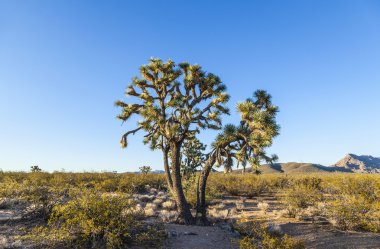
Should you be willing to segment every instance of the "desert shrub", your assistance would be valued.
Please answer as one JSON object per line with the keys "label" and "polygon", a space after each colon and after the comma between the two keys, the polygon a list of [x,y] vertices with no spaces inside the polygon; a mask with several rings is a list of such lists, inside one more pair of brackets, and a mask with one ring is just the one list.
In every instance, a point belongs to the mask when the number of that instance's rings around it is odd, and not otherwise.
{"label": "desert shrub", "polygon": [[[43,172],[26,173],[24,172],[4,172],[0,174],[1,179],[0,184],[0,194],[4,193],[4,191],[9,191],[13,192],[19,188],[14,188],[16,185],[21,187],[24,183],[33,183],[37,185],[51,187],[56,186],[62,188],[70,188],[85,187],[88,189],[96,189],[103,192],[112,192],[116,191],[131,192],[142,192],[146,191],[146,184],[153,188],[166,190],[166,183],[164,175],[156,174],[150,174],[144,175],[128,173],[123,174],[107,173],[108,172],[100,173],[86,172],[82,173],[60,172],[49,173]],[[13,188],[8,187],[11,184]]]}
{"label": "desert shrub", "polygon": [[137,242],[142,245],[152,243],[156,243],[163,238],[162,230],[154,225],[147,225],[142,222],[143,217],[141,212],[136,212],[134,207],[135,205],[131,199],[124,195],[105,195],[93,190],[77,190],[71,192],[69,201],[63,204],[57,205],[53,208],[46,226],[41,226],[34,228],[27,237],[37,242],[48,246],[59,245],[62,247],[78,246],[82,248],[121,248],[125,245]]}
{"label": "desert shrub", "polygon": [[378,174],[330,174],[323,177],[322,187],[325,193],[332,195],[347,194],[352,194],[367,195],[372,198],[376,196],[379,197],[380,185],[380,175]]}
{"label": "desert shrub", "polygon": [[265,215],[269,209],[269,203],[264,201],[260,202],[259,202],[257,206]]}
{"label": "desert shrub", "polygon": [[264,192],[268,191],[268,185],[265,179],[259,176],[255,176],[253,177],[243,177],[241,184],[241,194],[250,197],[259,196]]}
{"label": "desert shrub", "polygon": [[171,200],[168,200],[164,202],[163,201],[162,206],[164,209],[173,210],[176,208],[176,204],[175,201]]}
{"label": "desert shrub", "polygon": [[293,185],[298,186],[303,186],[307,188],[312,189],[322,190],[322,180],[320,177],[312,176],[301,176],[303,177],[298,177],[294,179],[294,181]]}
{"label": "desert shrub", "polygon": [[294,217],[300,210],[300,209],[304,209],[315,205],[323,199],[323,194],[317,189],[307,185],[296,185],[286,190],[283,197],[283,202],[287,205],[287,209],[289,213],[289,215]]}
{"label": "desert shrub", "polygon": [[21,198],[29,203],[31,208],[30,213],[26,213],[29,215],[36,215],[42,218],[47,218],[50,213],[52,208],[54,204],[53,202],[57,202],[58,200],[53,197],[54,194],[50,192],[48,187],[46,186],[40,186],[32,184],[25,187],[22,193],[22,194]]}
{"label": "desert shrub", "polygon": [[165,210],[161,210],[159,216],[163,222],[172,222],[176,221],[178,215],[177,211],[171,211]]}
{"label": "desert shrub", "polygon": [[65,196],[66,189],[61,186],[52,186],[50,182],[50,177],[48,173],[34,172],[35,173],[24,174],[20,173],[25,177],[20,177],[13,174],[8,175],[0,185],[0,197],[12,199],[14,203],[23,204],[28,209],[24,209],[24,216],[36,216],[47,219],[48,216],[53,206],[57,203],[61,202]]}
{"label": "desert shrub", "polygon": [[119,187],[119,178],[115,177],[111,178],[113,179],[107,179],[97,182],[93,185],[95,189],[98,189],[99,191],[106,192],[113,192],[118,191]]}
{"label": "desert shrub", "polygon": [[208,214],[211,219],[216,221],[223,220],[227,219],[231,212],[231,211],[235,211],[231,209],[225,209],[209,208],[208,210]]}
{"label": "desert shrub", "polygon": [[[192,207],[196,207],[197,197],[197,186],[198,182],[196,181],[197,177],[198,176],[194,174],[189,177],[185,180],[183,185],[184,187],[184,191],[186,198],[188,202]],[[218,188],[213,184],[207,184],[206,187],[206,203],[211,203],[209,202],[217,198],[221,198],[222,194]]]}
{"label": "desert shrub", "polygon": [[187,178],[183,180],[183,189],[187,200],[189,204],[193,207],[195,207],[197,202],[197,183],[196,178],[197,180],[197,175],[195,174],[190,174]]}
{"label": "desert shrub", "polygon": [[267,175],[269,176],[265,176],[265,177],[267,181],[268,187],[271,190],[269,191],[275,192],[284,189],[285,189],[292,185],[291,184],[292,178],[285,175],[286,176],[278,175]]}
{"label": "desert shrub", "polygon": [[154,188],[160,190],[166,190],[166,181],[164,175],[160,174],[124,174],[120,176],[119,187],[119,191],[125,192],[142,193],[146,192],[147,190],[146,186],[148,185],[150,188]]}
{"label": "desert shrub", "polygon": [[323,189],[327,195],[325,206],[325,214],[329,219],[333,225],[343,230],[361,230],[379,232],[380,230],[380,177],[376,175],[350,174],[331,175],[326,177],[325,176]]}
{"label": "desert shrub", "polygon": [[157,205],[153,203],[147,203],[144,209],[145,215],[148,216],[152,216],[156,215],[158,210],[157,209]]}
{"label": "desert shrub", "polygon": [[237,227],[238,231],[244,236],[242,240],[240,240],[240,248],[243,249],[301,249],[305,248],[303,241],[299,240],[293,238],[288,235],[282,235],[281,233],[274,231],[270,231],[267,225],[261,224],[257,222],[245,222],[245,223]]}
{"label": "desert shrub", "polygon": [[326,206],[327,214],[330,219],[334,225],[343,230],[363,230],[376,232],[380,232],[380,202],[371,202],[366,199],[362,196],[349,195],[345,195],[339,197],[332,201],[329,201]]}
{"label": "desert shrub", "polygon": [[376,182],[374,178],[365,176],[361,176],[363,177],[357,177],[353,178],[343,179],[337,184],[339,194],[348,195],[352,195],[359,196],[364,199],[370,202],[377,201],[380,197],[379,186]]}
{"label": "desert shrub", "polygon": [[209,187],[214,189],[215,192],[220,194],[239,195],[251,197],[258,196],[264,192],[268,190],[268,184],[265,177],[255,175],[251,174],[239,174],[241,175],[234,174],[230,174],[226,175],[218,173],[210,174],[210,179],[208,183]]}
{"label": "desert shrub", "polygon": [[17,180],[9,176],[5,176],[1,182],[0,183],[0,197],[5,198],[11,198],[11,197],[15,198],[19,196],[21,189],[22,191],[21,185]]}

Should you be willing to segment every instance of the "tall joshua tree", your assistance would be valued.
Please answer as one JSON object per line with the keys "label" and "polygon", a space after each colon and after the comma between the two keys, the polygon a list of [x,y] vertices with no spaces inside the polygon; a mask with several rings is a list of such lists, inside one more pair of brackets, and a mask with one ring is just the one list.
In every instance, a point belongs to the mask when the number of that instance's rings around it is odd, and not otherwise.
{"label": "tall joshua tree", "polygon": [[177,203],[179,215],[185,224],[193,224],[194,220],[184,194],[181,179],[181,164],[180,155],[183,143],[187,139],[195,136],[202,129],[220,129],[222,125],[220,115],[230,113],[225,105],[229,99],[229,95],[225,92],[226,88],[216,75],[203,71],[199,65],[191,65],[187,63],[181,63],[177,66],[173,61],[169,60],[165,62],[159,59],[151,59],[149,64],[140,67],[141,78],[134,77],[126,92],[126,96],[136,97],[135,101],[129,104],[119,100],[115,104],[123,109],[118,118],[125,122],[133,115],[137,115],[141,118],[136,127],[123,135],[121,141],[122,147],[127,147],[127,135],[134,134],[139,131],[144,131],[144,142],[150,145],[151,149],[158,149],[162,150],[167,183]]}
{"label": "tall joshua tree", "polygon": [[232,166],[234,160],[243,165],[248,163],[252,166],[258,165],[261,160],[271,161],[277,157],[270,157],[265,154],[265,148],[271,145],[273,137],[277,136],[279,128],[275,120],[278,107],[271,105],[271,97],[264,91],[257,91],[252,99],[248,99],[242,103],[238,104],[237,108],[241,115],[240,126],[227,125],[215,141],[203,164],[203,169],[198,178],[197,199],[197,214],[195,219],[192,215],[184,194],[181,178],[181,155],[184,143],[194,141],[201,129],[212,129],[217,130],[222,128],[221,115],[230,113],[225,105],[229,99],[229,95],[225,92],[226,88],[216,75],[203,71],[199,65],[191,65],[187,63],[180,63],[178,66],[170,60],[164,62],[159,59],[151,59],[149,64],[140,67],[141,78],[133,78],[132,83],[127,87],[126,95],[136,98],[130,103],[116,100],[116,105],[122,108],[122,113],[117,117],[124,122],[134,115],[140,116],[140,120],[135,128],[122,135],[121,144],[124,149],[127,145],[127,137],[139,131],[144,131],[144,143],[149,144],[152,149],[162,150],[165,173],[168,186],[176,201],[180,218],[186,224],[207,224],[205,196],[206,184],[209,173],[215,164],[222,164],[227,168]]}

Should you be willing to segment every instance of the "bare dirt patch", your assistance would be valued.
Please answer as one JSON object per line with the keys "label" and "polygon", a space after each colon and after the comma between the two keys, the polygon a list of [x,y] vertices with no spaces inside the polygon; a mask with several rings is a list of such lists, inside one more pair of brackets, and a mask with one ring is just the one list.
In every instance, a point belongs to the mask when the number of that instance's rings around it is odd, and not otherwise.
{"label": "bare dirt patch", "polygon": [[367,232],[340,231],[335,229],[328,225],[321,225],[310,223],[304,222],[302,223],[290,223],[280,224],[281,229],[286,233],[298,239],[304,240],[306,248],[327,249],[353,248],[357,249],[372,248],[380,248],[380,234],[378,234]]}
{"label": "bare dirt patch", "polygon": [[0,249],[6,248],[19,249],[24,248],[22,249],[31,248],[38,248],[38,245],[33,244],[31,241],[21,240],[17,237],[20,236],[26,235],[27,232],[35,226],[42,224],[43,222],[42,220],[34,219],[24,219],[17,217],[18,218],[13,218],[5,220],[5,219],[0,220]]}
{"label": "bare dirt patch", "polygon": [[216,248],[221,249],[235,249],[239,248],[238,243],[238,235],[219,226],[189,226],[174,224],[167,224],[165,227],[168,233],[168,238],[165,244],[165,248],[176,249],[195,249],[193,248],[202,249]]}

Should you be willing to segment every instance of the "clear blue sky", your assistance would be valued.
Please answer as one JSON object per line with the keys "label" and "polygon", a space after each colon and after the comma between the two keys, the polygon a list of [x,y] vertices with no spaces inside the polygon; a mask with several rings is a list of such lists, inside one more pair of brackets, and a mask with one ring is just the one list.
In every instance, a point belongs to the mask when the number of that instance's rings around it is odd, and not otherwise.
{"label": "clear blue sky", "polygon": [[[201,64],[206,70],[219,75],[226,84],[231,95],[230,107],[234,110],[235,102],[248,98],[255,89],[267,89],[273,96],[273,102],[281,107],[278,119],[282,129],[269,152],[278,154],[281,161],[313,162],[330,165],[348,153],[380,155],[380,1],[359,0],[261,1],[60,1],[28,1],[2,0],[0,4],[0,167],[4,170],[29,170],[30,166],[36,164],[48,171],[64,169],[68,171],[103,170],[132,171],[143,165],[150,165],[155,169],[162,169],[161,154],[143,146],[141,136],[131,137],[129,149],[121,150],[119,143],[121,134],[136,124],[128,123],[122,127],[115,117],[119,110],[113,106],[115,100],[123,97],[123,92],[140,65],[146,63],[151,56]],[[209,144],[215,133],[202,134],[203,141]],[[238,116],[234,113],[225,122],[237,122]]]}

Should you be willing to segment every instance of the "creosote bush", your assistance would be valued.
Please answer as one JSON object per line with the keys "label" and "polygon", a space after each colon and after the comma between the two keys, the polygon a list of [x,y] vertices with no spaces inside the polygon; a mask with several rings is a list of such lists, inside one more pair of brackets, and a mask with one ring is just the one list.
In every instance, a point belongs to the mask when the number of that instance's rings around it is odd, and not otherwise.
{"label": "creosote bush", "polygon": [[29,237],[39,243],[50,246],[70,247],[74,245],[84,248],[123,248],[127,245],[138,243],[139,245],[156,244],[163,238],[162,228],[157,227],[157,224],[151,225],[147,225],[142,222],[143,217],[141,212],[136,212],[134,208],[135,204],[127,195],[111,195],[101,194],[93,190],[75,191],[70,193],[70,200],[64,204],[56,205],[52,210],[47,226],[41,226],[34,228]]}
{"label": "creosote bush", "polygon": [[268,191],[269,185],[267,179],[263,177],[251,174],[232,174],[226,175],[217,173],[210,174],[209,184],[210,188],[213,188],[215,193],[216,192],[223,194],[245,196],[251,197],[260,196],[263,192]]}
{"label": "creosote bush", "polygon": [[344,195],[339,197],[332,201],[328,202],[326,207],[327,211],[327,215],[335,226],[343,230],[354,230],[365,231],[380,232],[380,202],[373,202],[369,201],[361,196],[349,195]]}
{"label": "creosote bush", "polygon": [[[186,198],[188,202],[191,207],[196,207],[197,201],[197,190],[196,192],[197,186],[196,175],[194,175],[183,181],[184,183],[184,190]],[[211,184],[206,187],[207,191],[206,192],[206,203],[209,204],[209,202],[215,199],[220,198],[223,196],[222,194],[216,186],[212,184]]]}
{"label": "creosote bush", "polygon": [[289,213],[289,215],[294,217],[301,209],[305,209],[311,206],[315,206],[318,202],[322,201],[323,195],[318,189],[311,187],[313,186],[303,185],[296,185],[286,190],[283,200],[286,205],[287,205],[287,209]]}
{"label": "creosote bush", "polygon": [[243,249],[301,249],[305,248],[303,241],[298,240],[293,238],[288,235],[283,235],[279,233],[274,232],[270,232],[267,226],[258,222],[245,222],[239,226],[237,226],[238,231],[244,236],[242,240],[240,240],[240,248]]}
{"label": "creosote bush", "polygon": [[326,204],[326,214],[335,226],[343,230],[353,230],[379,232],[380,230],[380,182],[377,176],[365,175],[362,176],[356,175],[346,178],[334,178],[329,184],[328,189],[333,197]]}

